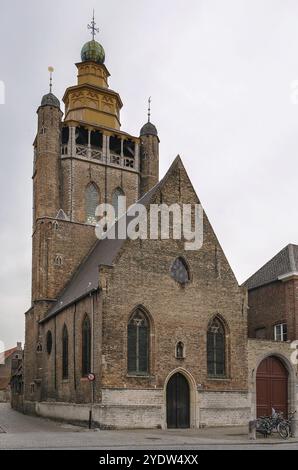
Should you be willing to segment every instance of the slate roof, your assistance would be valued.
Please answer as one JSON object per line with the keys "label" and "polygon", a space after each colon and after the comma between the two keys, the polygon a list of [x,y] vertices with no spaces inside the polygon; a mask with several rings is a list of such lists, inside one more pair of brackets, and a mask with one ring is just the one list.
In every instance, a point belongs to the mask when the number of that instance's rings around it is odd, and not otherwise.
{"label": "slate roof", "polygon": [[282,276],[291,273],[298,273],[298,245],[290,244],[284,248],[254,274],[246,281],[245,280],[244,286],[250,290],[270,283],[278,280]]}
{"label": "slate roof", "polygon": [[[46,321],[76,301],[97,290],[99,282],[99,265],[112,266],[113,262],[124,243],[125,239],[107,239],[98,240],[62,292],[45,317],[41,322],[42,323]],[[171,172],[174,166],[179,163],[183,166],[180,156],[177,156],[167,172],[163,179],[147,192],[137,203],[145,205],[149,204],[154,196],[164,184]],[[127,226],[133,218],[127,216]],[[116,235],[118,223],[116,221]]]}
{"label": "slate roof", "polygon": [[11,354],[13,354],[16,350],[17,352],[17,347],[14,347],[10,349],[5,351],[4,354],[5,359],[9,358]]}

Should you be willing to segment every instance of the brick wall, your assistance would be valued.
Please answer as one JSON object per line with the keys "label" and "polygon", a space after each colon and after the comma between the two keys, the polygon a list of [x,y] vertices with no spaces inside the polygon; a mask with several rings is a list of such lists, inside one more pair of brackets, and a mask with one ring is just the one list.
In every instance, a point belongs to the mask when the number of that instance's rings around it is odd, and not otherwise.
{"label": "brick wall", "polygon": [[[164,425],[165,413],[165,386],[168,375],[178,368],[185,370],[192,378],[191,389],[193,406],[199,407],[199,395],[196,388],[199,383],[201,392],[205,393],[203,418],[210,424],[220,415],[223,423],[227,418],[226,401],[212,403],[212,393],[225,392],[229,398],[229,422],[240,422],[247,411],[247,405],[244,396],[247,392],[246,291],[239,287],[206,216],[204,220],[204,245],[199,251],[185,251],[183,240],[146,240],[126,241],[112,268],[102,267],[99,276],[101,292],[94,297],[94,371],[96,375],[95,392],[95,401],[101,404],[100,418],[105,425],[127,426],[131,419],[135,426],[144,420],[144,426]],[[61,312],[54,318],[43,324],[41,334],[45,343],[47,330],[51,329],[56,344],[50,356],[44,352],[42,389],[41,400],[86,403],[90,401],[90,383],[81,377],[81,326],[85,313],[92,314],[91,299],[87,297]],[[127,375],[127,322],[134,308],[141,304],[148,313],[151,325],[150,336],[150,374],[146,377],[132,377]],[[212,379],[207,376],[206,335],[209,321],[215,314],[220,314],[226,325],[226,338],[227,376],[223,379]],[[182,166],[178,164],[162,189],[162,195],[156,194],[156,203],[162,201],[169,204],[176,201],[183,203],[197,202],[197,198]],[[185,256],[190,269],[191,280],[184,288],[170,276],[170,268],[176,256]],[[69,380],[62,380],[62,332],[64,323],[67,325],[69,337]],[[181,360],[175,358],[175,346],[177,341],[183,341],[186,348],[186,358]],[[198,425],[198,414],[192,418],[193,425]]]}
{"label": "brick wall", "polygon": [[298,280],[290,280],[284,282],[278,281],[250,290],[248,294],[248,302],[249,306],[248,315],[248,334],[250,338],[254,338],[256,334],[256,330],[260,328],[265,328],[266,334],[264,339],[274,340],[274,325],[278,323],[286,322],[288,327],[288,339],[292,341],[298,337]]}

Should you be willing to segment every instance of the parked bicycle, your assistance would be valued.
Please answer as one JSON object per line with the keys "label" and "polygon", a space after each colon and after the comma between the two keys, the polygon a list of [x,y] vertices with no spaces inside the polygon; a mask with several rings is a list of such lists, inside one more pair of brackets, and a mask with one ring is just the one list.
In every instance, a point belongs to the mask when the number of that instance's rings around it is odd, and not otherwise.
{"label": "parked bicycle", "polygon": [[278,433],[282,439],[288,439],[291,435],[291,421],[293,420],[295,412],[289,413],[289,418],[285,419],[282,412],[278,412],[272,409],[272,416],[262,416],[257,419],[256,428],[257,432],[262,433],[266,438],[274,432]]}

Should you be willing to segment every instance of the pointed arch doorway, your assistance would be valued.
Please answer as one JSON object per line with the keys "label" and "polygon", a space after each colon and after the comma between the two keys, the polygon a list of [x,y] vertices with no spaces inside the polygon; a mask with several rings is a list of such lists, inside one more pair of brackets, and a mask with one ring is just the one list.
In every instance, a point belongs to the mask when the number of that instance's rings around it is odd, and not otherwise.
{"label": "pointed arch doorway", "polygon": [[167,419],[167,428],[190,428],[190,389],[188,381],[184,375],[178,372],[173,375],[169,380],[167,384],[166,395]]}
{"label": "pointed arch doorway", "polygon": [[271,415],[272,409],[273,407],[276,411],[283,412],[284,416],[287,416],[288,408],[288,372],[284,365],[278,357],[272,356],[267,356],[260,364],[257,370],[256,381],[256,393],[257,417],[267,415],[265,416]]}

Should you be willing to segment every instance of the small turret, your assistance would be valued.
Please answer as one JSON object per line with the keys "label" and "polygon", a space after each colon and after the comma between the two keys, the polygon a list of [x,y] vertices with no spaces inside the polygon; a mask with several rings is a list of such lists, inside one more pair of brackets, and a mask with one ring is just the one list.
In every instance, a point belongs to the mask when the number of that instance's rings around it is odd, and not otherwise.
{"label": "small turret", "polygon": [[141,196],[150,190],[159,180],[159,139],[157,130],[154,124],[150,122],[151,112],[151,98],[149,98],[148,103],[148,120],[140,130],[141,148],[140,163],[141,179],[140,190]]}
{"label": "small turret", "polygon": [[53,69],[49,66],[50,76],[50,89],[49,93],[43,96],[41,103],[37,111],[38,119],[38,123],[37,134],[35,142],[35,152],[33,178],[34,186],[34,218],[33,223],[35,224],[36,220],[42,217],[55,217],[60,207],[59,167],[60,159],[60,138],[62,113],[60,109],[60,103],[58,99],[52,92],[52,73]]}

